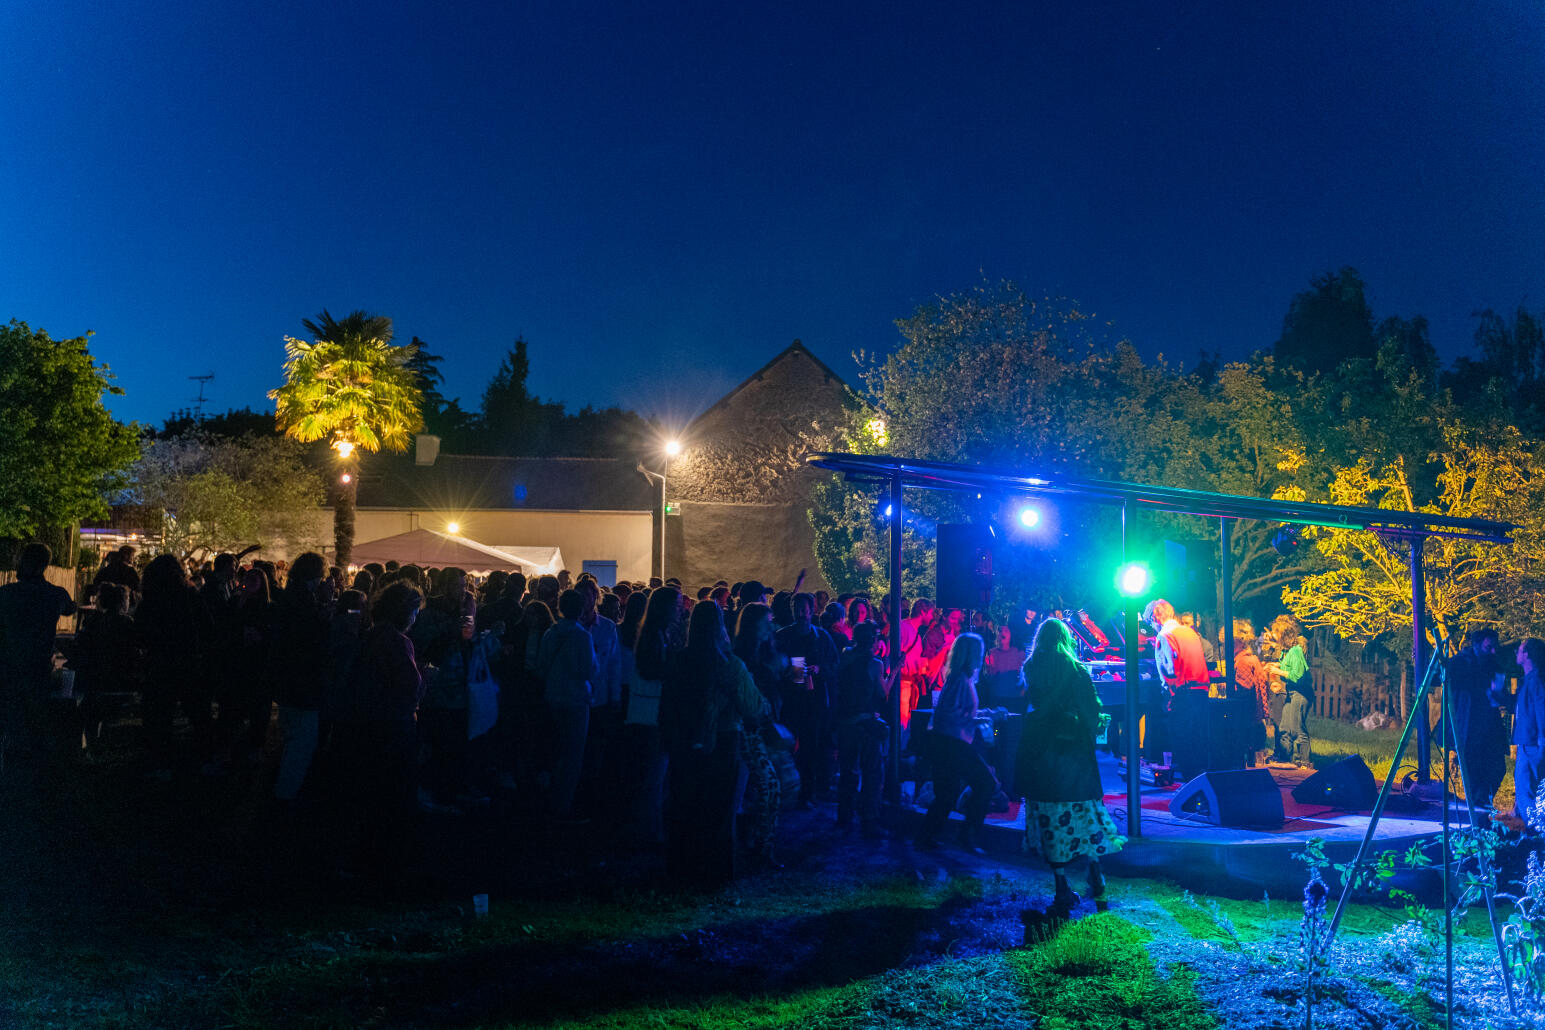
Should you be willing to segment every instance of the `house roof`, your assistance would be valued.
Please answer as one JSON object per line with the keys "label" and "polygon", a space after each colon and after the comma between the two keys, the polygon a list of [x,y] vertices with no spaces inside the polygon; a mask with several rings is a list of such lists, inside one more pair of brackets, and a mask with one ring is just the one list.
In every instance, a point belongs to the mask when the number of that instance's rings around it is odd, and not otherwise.
{"label": "house roof", "polygon": [[836,373],[804,345],[801,340],[795,339],[788,347],[781,351],[754,373],[694,418],[685,431],[689,434],[691,425],[701,421],[728,404],[745,389],[762,379],[769,370],[792,357],[801,356],[813,363],[827,378],[836,382],[846,391],[852,392],[852,388]]}
{"label": "house roof", "polygon": [[658,507],[658,491],[636,469],[634,460],[604,458],[560,458],[492,457],[441,454],[432,465],[417,465],[412,456],[369,456],[362,465],[356,503],[363,508],[393,508],[449,510],[505,509],[623,511],[652,511]]}

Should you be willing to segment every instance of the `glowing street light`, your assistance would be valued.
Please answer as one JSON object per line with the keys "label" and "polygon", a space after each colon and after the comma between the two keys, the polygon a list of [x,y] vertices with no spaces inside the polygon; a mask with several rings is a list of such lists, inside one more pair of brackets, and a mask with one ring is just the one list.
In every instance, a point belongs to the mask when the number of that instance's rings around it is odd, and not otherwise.
{"label": "glowing street light", "polygon": [[349,458],[355,449],[355,444],[347,439],[339,438],[334,440],[331,445],[341,458]]}
{"label": "glowing street light", "polygon": [[664,446],[664,451],[667,457],[676,457],[681,453],[682,446],[679,440],[673,438],[667,441]]}
{"label": "glowing street light", "polygon": [[449,521],[446,526],[447,532],[452,535],[458,534],[461,528],[458,522],[454,521]]}

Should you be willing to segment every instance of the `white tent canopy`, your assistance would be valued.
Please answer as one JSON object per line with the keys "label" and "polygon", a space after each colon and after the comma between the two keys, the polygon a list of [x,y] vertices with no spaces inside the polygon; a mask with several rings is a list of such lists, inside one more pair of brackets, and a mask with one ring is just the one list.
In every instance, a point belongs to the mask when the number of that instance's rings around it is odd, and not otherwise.
{"label": "white tent canopy", "polygon": [[459,567],[470,573],[484,573],[494,571],[520,572],[527,575],[542,574],[546,571],[535,562],[503,549],[492,547],[463,537],[426,529],[416,530],[355,544],[350,563],[356,567],[372,562],[394,561],[426,567]]}
{"label": "white tent canopy", "polygon": [[563,559],[558,546],[536,546],[496,544],[495,549],[521,561],[530,563],[534,568],[522,569],[525,574],[554,575],[564,568]]}

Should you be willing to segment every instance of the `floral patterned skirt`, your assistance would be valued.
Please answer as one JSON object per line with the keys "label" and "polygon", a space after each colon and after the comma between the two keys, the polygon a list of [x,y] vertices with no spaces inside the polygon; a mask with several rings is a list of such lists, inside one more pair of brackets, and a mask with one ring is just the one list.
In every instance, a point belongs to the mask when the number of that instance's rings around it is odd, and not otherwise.
{"label": "floral patterned skirt", "polygon": [[1059,864],[1067,863],[1080,856],[1096,859],[1119,851],[1127,841],[1120,833],[1102,800],[1067,802],[1025,801],[1025,829],[1024,851],[1039,852],[1048,863]]}

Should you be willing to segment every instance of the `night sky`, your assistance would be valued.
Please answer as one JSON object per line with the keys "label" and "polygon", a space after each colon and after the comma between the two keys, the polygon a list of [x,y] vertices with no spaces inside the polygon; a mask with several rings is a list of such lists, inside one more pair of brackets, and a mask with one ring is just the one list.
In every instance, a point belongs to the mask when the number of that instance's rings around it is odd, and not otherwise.
{"label": "night sky", "polygon": [[280,382],[283,338],[322,309],[383,313],[445,357],[446,391],[471,407],[517,333],[531,341],[533,390],[573,406],[617,404],[679,420],[702,408],[797,337],[856,383],[851,351],[894,346],[894,320],[935,295],[1003,277],[1077,298],[1148,353],[1191,361],[1201,349],[1239,357],[1276,340],[1289,299],[1315,275],[1351,264],[1365,276],[1376,316],[1425,314],[1445,359],[1468,350],[1477,308],[1545,307],[1545,9],[1539,2],[1246,4],[1216,3],[793,4],[0,3],[0,321],[18,317],[61,337],[96,330],[94,350],[119,376],[118,416],[156,422],[197,394],[188,376],[212,372],[208,407],[268,407],[264,391]]}

